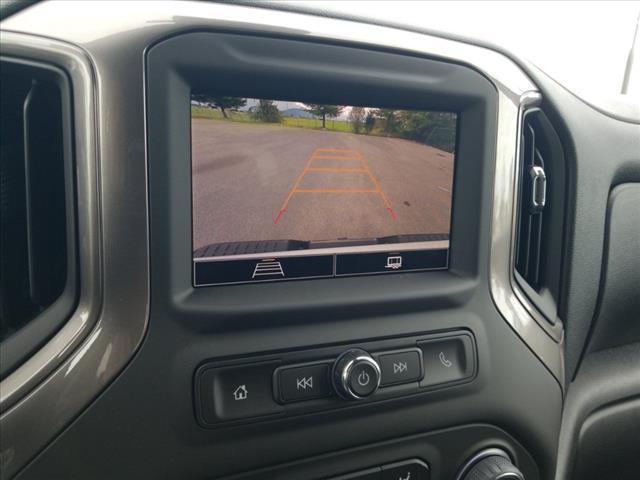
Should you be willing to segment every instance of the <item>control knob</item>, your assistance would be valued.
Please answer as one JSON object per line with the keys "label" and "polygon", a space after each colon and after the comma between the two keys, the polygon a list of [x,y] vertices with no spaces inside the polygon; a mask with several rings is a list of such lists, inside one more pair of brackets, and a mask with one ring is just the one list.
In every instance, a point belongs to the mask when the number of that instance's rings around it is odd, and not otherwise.
{"label": "control knob", "polygon": [[524,477],[520,470],[513,464],[507,453],[500,449],[492,448],[480,452],[467,461],[456,478],[456,480],[524,480]]}
{"label": "control knob", "polygon": [[332,381],[335,389],[339,396],[345,399],[355,400],[365,398],[373,394],[378,388],[380,384],[381,372],[378,363],[365,351],[361,349],[350,349],[340,355],[334,364],[332,372]]}

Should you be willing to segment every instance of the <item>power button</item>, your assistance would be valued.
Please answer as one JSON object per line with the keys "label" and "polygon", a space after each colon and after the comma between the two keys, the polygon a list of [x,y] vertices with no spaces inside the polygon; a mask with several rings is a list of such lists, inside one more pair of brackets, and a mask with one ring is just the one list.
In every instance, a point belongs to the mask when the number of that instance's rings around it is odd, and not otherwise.
{"label": "power button", "polygon": [[351,391],[355,393],[360,397],[365,397],[371,395],[378,387],[378,374],[374,366],[368,363],[361,362],[355,365],[350,376],[350,383]]}
{"label": "power button", "polygon": [[333,384],[338,394],[342,397],[348,399],[360,399],[372,395],[378,388],[380,384],[381,372],[378,364],[366,351],[359,349],[352,349],[343,353],[336,361],[333,368]]}

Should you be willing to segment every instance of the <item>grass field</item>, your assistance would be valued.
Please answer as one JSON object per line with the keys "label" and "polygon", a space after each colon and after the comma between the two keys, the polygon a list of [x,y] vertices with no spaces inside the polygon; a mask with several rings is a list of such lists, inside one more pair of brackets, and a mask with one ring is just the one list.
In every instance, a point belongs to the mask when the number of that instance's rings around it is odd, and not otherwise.
{"label": "grass field", "polygon": [[[264,122],[255,119],[246,112],[227,112],[228,118],[225,120],[219,109],[196,106],[192,106],[191,109],[192,118],[199,118],[230,121],[244,123],[254,123],[259,124]],[[283,117],[279,125],[283,126],[313,129],[320,129],[322,125],[321,119],[315,119],[291,117]],[[350,122],[332,119],[327,119],[325,123],[327,130],[345,132],[352,132],[352,128]]]}

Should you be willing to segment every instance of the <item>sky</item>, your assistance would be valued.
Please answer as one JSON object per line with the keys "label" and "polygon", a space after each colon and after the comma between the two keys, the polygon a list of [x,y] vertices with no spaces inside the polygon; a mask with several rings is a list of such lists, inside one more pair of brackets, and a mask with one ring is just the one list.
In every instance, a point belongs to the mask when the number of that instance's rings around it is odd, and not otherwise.
{"label": "sky", "polygon": [[[304,103],[292,101],[274,101],[274,103],[280,111],[284,111],[290,109],[300,109],[305,110],[309,107],[305,107]],[[343,120],[347,120],[351,107],[349,106],[345,106],[340,114],[337,118]],[[239,110],[247,110],[253,106],[257,105],[258,100],[249,98],[248,97],[246,106]]]}

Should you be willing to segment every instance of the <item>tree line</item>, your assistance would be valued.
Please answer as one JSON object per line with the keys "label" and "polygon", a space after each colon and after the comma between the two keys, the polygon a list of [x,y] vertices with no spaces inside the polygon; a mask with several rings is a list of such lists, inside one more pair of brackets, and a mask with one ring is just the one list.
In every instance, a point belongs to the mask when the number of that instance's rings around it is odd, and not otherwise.
{"label": "tree line", "polygon": [[[430,145],[452,153],[455,149],[456,115],[452,113],[399,110],[382,108],[376,109],[361,107],[352,107],[347,117],[353,132],[357,134],[380,135],[403,138]],[[220,110],[224,118],[229,118],[228,111],[236,111],[246,106],[247,99],[238,97],[214,96],[206,94],[199,94],[192,96],[194,100]],[[273,101],[269,100],[258,100],[257,105],[251,108],[248,113],[258,121],[270,123],[278,123],[282,121],[282,115]],[[345,106],[304,103],[305,111],[322,121],[322,128],[326,128],[326,118],[338,118],[344,111]]]}

